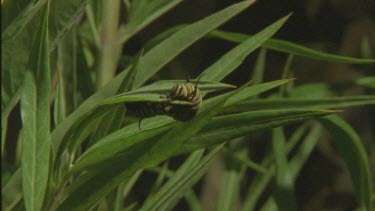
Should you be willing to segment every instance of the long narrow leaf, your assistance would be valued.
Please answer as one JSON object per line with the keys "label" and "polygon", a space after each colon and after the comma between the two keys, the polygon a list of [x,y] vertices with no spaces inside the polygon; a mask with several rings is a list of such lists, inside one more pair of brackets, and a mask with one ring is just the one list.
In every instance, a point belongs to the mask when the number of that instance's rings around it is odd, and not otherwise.
{"label": "long narrow leaf", "polygon": [[48,15],[49,9],[47,4],[44,9],[44,14],[41,18],[37,38],[33,44],[34,48],[31,52],[30,61],[27,71],[25,75],[21,100],[21,113],[23,126],[22,165],[22,181],[25,206],[27,210],[41,210],[48,179],[49,161],[51,148],[50,131],[50,79],[49,60],[48,55],[49,51],[48,40]]}
{"label": "long narrow leaf", "polygon": [[323,109],[342,108],[354,106],[366,105],[375,104],[375,96],[370,95],[368,96],[356,96],[334,97],[326,97],[310,99],[293,97],[289,98],[277,98],[257,100],[244,100],[236,103],[224,109],[224,111],[229,112],[237,112],[253,110],[265,109],[269,110],[278,109],[287,109],[310,108]]}
{"label": "long narrow leaf", "polygon": [[200,133],[192,137],[180,150],[180,152],[188,152],[203,148],[206,148],[223,142],[229,140],[249,134],[251,132],[272,128],[305,120],[334,113],[336,111],[322,110],[277,110],[269,111],[265,110],[261,111],[246,112],[238,114],[214,118],[207,126],[202,129]]}
{"label": "long narrow leaf", "polygon": [[[206,18],[175,34],[172,39],[165,40],[156,47],[145,54],[142,58],[142,64],[140,64],[138,68],[139,74],[137,74],[134,83],[135,87],[139,87],[146,80],[159,70],[162,66],[166,64],[181,52],[193,43],[213,29],[222,24],[249,6],[254,1],[246,1],[227,8]],[[52,134],[53,145],[54,153],[60,148],[64,148],[65,146],[61,144],[67,132],[81,115],[87,111],[92,109],[103,100],[116,94],[118,89],[129,69],[124,71],[116,77],[101,90],[96,94],[87,99],[83,104],[54,130]]]}
{"label": "long narrow leaf", "polygon": [[249,38],[245,41],[227,53],[215,63],[208,68],[203,72],[201,73],[202,79],[208,80],[219,81],[229,74],[242,63],[246,56],[260,46],[281,28],[281,27],[289,17],[289,15],[283,18],[282,18],[255,35]]}
{"label": "long narrow leaf", "polygon": [[272,145],[273,153],[275,156],[275,163],[276,169],[275,173],[276,187],[274,194],[273,194],[279,210],[296,210],[296,204],[294,192],[294,183],[293,178],[289,169],[287,157],[287,152],[285,148],[286,143],[285,136],[281,127],[273,129]]}
{"label": "long narrow leaf", "polygon": [[360,138],[353,128],[339,117],[336,115],[332,115],[327,117],[320,119],[320,121],[323,125],[330,133],[332,135],[332,139],[339,152],[343,158],[349,170],[354,188],[356,197],[361,208],[368,210],[372,210],[372,198],[373,194],[372,191],[371,176],[369,167],[369,163],[365,148],[362,144]]}
{"label": "long narrow leaf", "polygon": [[[374,59],[363,59],[343,56],[321,52],[300,45],[287,41],[282,40],[270,39],[264,43],[263,47],[269,49],[286,53],[296,55],[302,56],[315,59],[323,60],[331,62],[357,63],[374,63],[375,61]],[[210,33],[210,35],[219,38],[235,42],[243,42],[248,39],[251,35],[215,30]]]}
{"label": "long narrow leaf", "polygon": [[[144,57],[143,63],[140,64],[137,75],[136,74],[134,85],[138,87],[150,78],[154,74],[163,66],[178,54],[175,52],[182,52],[185,48],[204,36],[206,34],[229,20],[252,4],[255,1],[251,0],[247,0],[240,3],[235,4],[220,11],[204,19],[182,29],[171,36],[166,40],[162,41],[159,45],[156,46],[147,53],[148,57]],[[164,59],[169,57],[169,60]]]}
{"label": "long narrow leaf", "polygon": [[92,168],[92,176],[76,186],[71,188],[66,198],[59,207],[60,210],[81,210],[97,202],[98,199],[105,195],[123,180],[127,178],[140,169],[154,166],[174,155],[188,139],[202,129],[224,104],[228,98],[242,90],[245,86],[233,92],[219,96],[206,101],[197,116],[189,123],[179,122],[173,125],[172,129],[162,136],[156,139],[152,142],[148,141],[144,141],[133,146],[127,150],[117,153],[116,156],[109,159],[105,163],[101,163],[100,168]]}
{"label": "long narrow leaf", "polygon": [[[196,152],[192,153],[167,182],[160,188],[156,194],[146,200],[146,201],[140,210],[146,211],[147,210],[151,210],[160,209],[164,208],[164,211],[167,207],[171,208],[172,201],[176,202],[178,198],[179,200],[183,195],[183,191],[189,188],[196,182],[196,178],[199,178],[204,174],[198,174],[206,170],[201,166],[207,166],[209,159],[207,159],[208,154],[205,158],[201,159],[204,149]],[[195,168],[198,168],[198,172]],[[217,152],[219,150],[214,150]],[[194,181],[191,180],[194,179]]]}

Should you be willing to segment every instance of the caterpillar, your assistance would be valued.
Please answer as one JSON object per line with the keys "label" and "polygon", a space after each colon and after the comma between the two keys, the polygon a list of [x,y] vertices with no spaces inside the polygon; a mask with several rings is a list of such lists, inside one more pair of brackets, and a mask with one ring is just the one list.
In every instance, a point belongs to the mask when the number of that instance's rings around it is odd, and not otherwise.
{"label": "caterpillar", "polygon": [[198,79],[194,86],[188,79],[185,84],[176,84],[172,89],[168,96],[169,96],[169,103],[166,107],[167,115],[172,117],[176,120],[186,122],[184,121],[189,121],[194,118],[196,114],[199,110],[202,104],[202,96],[199,89],[197,85],[199,80]]}
{"label": "caterpillar", "polygon": [[136,115],[139,119],[138,127],[141,129],[140,127],[142,119],[151,117],[159,115],[165,115],[169,116],[178,121],[184,122],[189,121],[194,118],[196,114],[199,110],[201,106],[202,102],[202,96],[200,91],[198,88],[199,77],[195,84],[192,84],[188,78],[185,84],[176,84],[166,96],[159,96],[162,98],[166,98],[165,102],[145,102],[127,103],[126,105],[127,109],[135,111]]}

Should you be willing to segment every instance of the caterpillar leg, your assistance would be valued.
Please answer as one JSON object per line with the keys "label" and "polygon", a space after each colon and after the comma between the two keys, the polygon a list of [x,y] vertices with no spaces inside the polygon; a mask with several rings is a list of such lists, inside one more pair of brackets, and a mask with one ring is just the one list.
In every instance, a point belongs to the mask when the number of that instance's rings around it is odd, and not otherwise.
{"label": "caterpillar leg", "polygon": [[139,130],[143,130],[141,128],[141,122],[143,119],[144,118],[139,118],[138,126]]}

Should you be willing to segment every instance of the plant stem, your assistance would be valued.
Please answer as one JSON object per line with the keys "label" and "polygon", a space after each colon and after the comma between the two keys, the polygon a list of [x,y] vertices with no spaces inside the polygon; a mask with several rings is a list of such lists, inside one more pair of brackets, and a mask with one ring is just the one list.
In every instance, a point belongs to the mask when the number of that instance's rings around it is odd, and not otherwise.
{"label": "plant stem", "polygon": [[103,15],[101,35],[101,39],[99,57],[99,62],[96,74],[97,78],[97,89],[99,89],[105,85],[109,81],[113,78],[116,72],[116,68],[118,60],[120,49],[121,49],[117,41],[117,37],[119,21],[120,4],[120,0],[110,0],[106,1],[103,1]]}

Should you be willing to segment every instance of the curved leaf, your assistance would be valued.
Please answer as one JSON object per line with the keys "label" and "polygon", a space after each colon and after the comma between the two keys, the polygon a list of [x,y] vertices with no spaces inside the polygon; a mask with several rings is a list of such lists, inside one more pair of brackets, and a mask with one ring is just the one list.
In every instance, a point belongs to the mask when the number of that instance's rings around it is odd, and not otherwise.
{"label": "curved leaf", "polygon": [[372,210],[372,183],[370,171],[368,158],[364,147],[361,142],[360,138],[353,128],[342,119],[336,115],[332,115],[327,117],[319,119],[319,120],[323,125],[330,133],[334,144],[343,158],[349,170],[354,188],[356,197],[361,208],[367,210]]}
{"label": "curved leaf", "polygon": [[[273,50],[295,55],[303,56],[309,58],[323,60],[331,62],[356,63],[375,63],[375,59],[365,59],[349,57],[339,55],[331,54],[326,53],[318,51],[287,41],[275,39],[270,39],[264,43],[262,47]],[[234,42],[243,42],[251,37],[253,35],[249,35],[238,33],[215,30],[210,33],[211,36],[223,39]]]}

